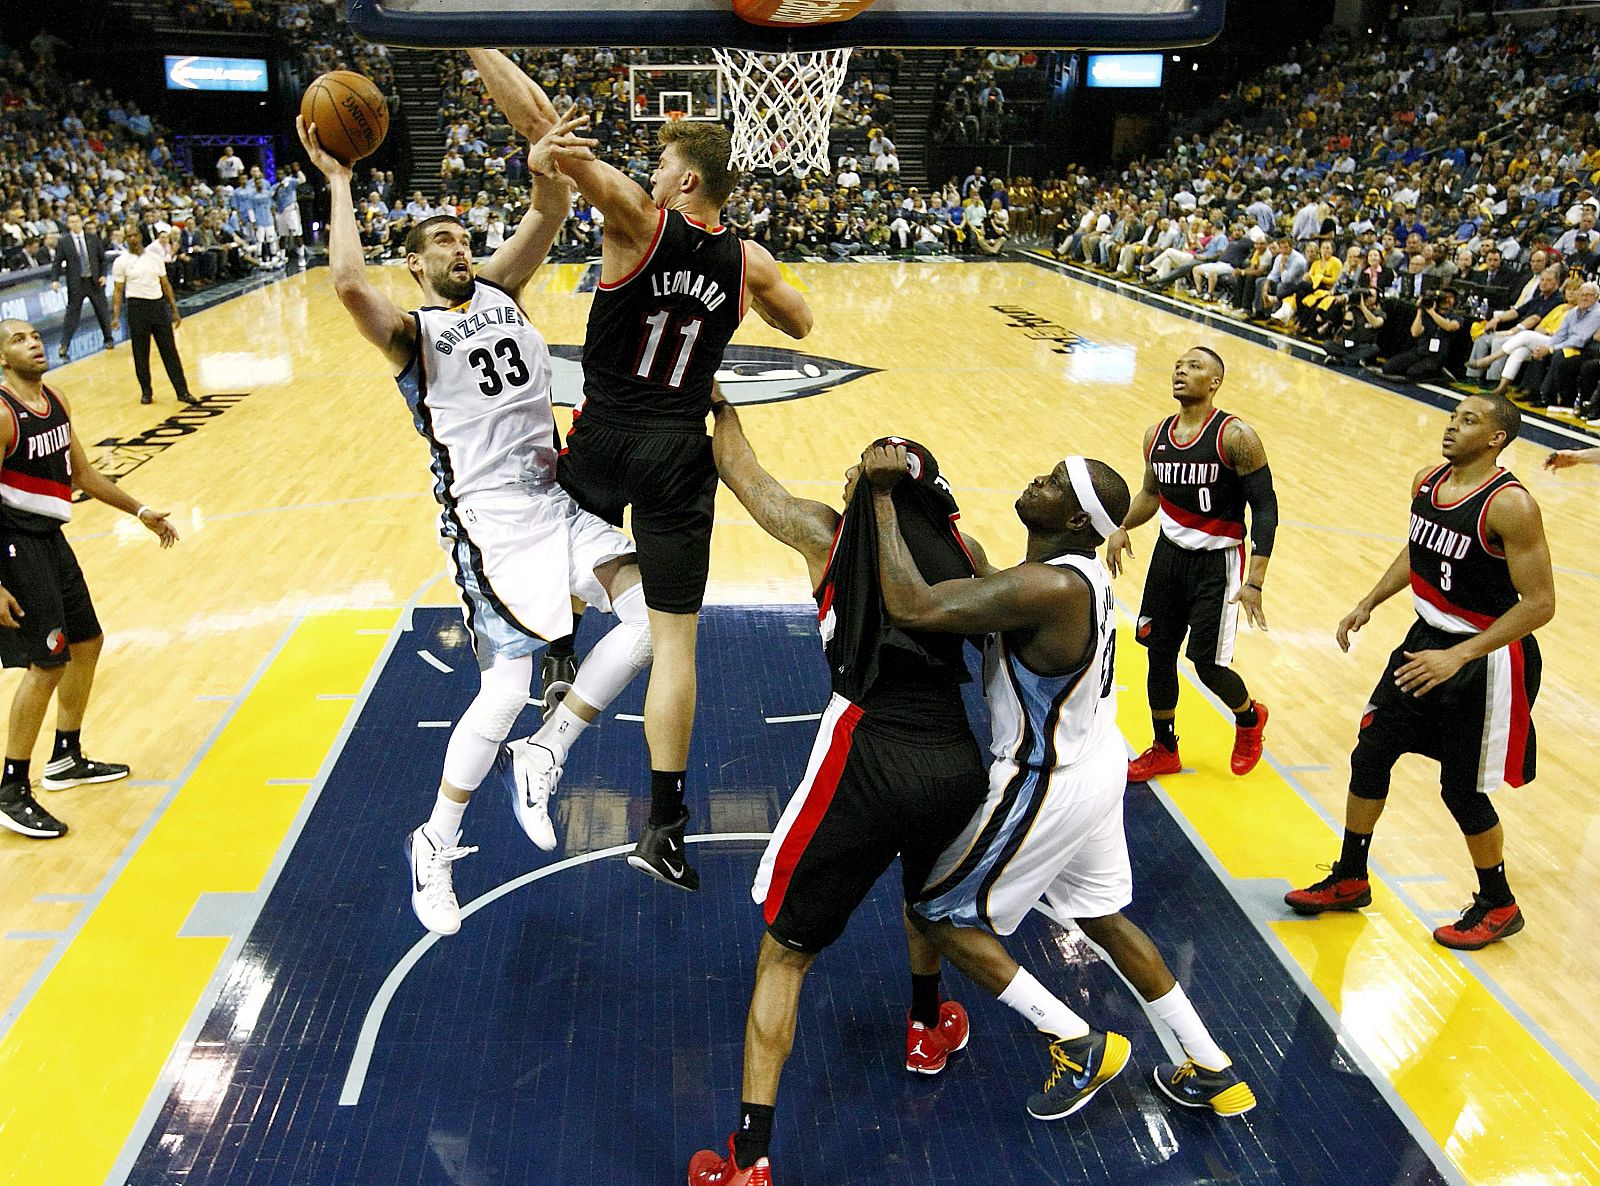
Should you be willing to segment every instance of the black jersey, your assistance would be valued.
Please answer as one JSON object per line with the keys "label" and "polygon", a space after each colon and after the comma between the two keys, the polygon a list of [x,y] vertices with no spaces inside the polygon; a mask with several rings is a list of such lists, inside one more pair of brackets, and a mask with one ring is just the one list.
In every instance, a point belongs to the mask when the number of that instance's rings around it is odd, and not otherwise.
{"label": "black jersey", "polygon": [[1244,540],[1246,499],[1241,479],[1227,460],[1221,440],[1226,427],[1235,418],[1215,407],[1199,434],[1181,446],[1174,437],[1178,416],[1170,416],[1158,426],[1147,459],[1154,471],[1159,489],[1159,516],[1162,533],[1173,543],[1189,550],[1213,550],[1235,547]]}
{"label": "black jersey", "polygon": [[13,424],[13,442],[0,465],[0,529],[40,535],[58,530],[71,516],[70,424],[64,404],[46,387],[42,389],[48,409],[43,414],[28,407],[17,395],[0,386],[0,399]]}
{"label": "black jersey", "polygon": [[1475,490],[1453,503],[1440,505],[1437,486],[1448,479],[1453,467],[1447,463],[1428,474],[1419,486],[1411,504],[1409,542],[1410,584],[1418,617],[1431,626],[1455,634],[1475,634],[1485,629],[1520,600],[1503,553],[1496,551],[1488,541],[1486,522],[1490,502],[1501,490],[1522,485],[1509,470],[1499,469]]}
{"label": "black jersey", "polygon": [[[861,482],[841,524],[824,574],[815,592],[820,626],[833,692],[863,709],[862,726],[907,737],[957,735],[970,732],[959,688],[968,678],[961,635],[900,629],[890,624],[884,611],[879,580],[877,531],[870,490]],[[922,577],[929,584],[974,576],[974,565],[954,524],[959,511],[931,464],[932,479],[899,483],[894,494],[902,535]]]}
{"label": "black jersey", "polygon": [[711,230],[674,210],[662,210],[652,246],[634,271],[614,284],[599,284],[590,312],[583,355],[584,395],[582,414],[617,428],[702,430],[710,407],[711,386],[725,349],[744,313],[744,257],[742,241],[726,226]]}

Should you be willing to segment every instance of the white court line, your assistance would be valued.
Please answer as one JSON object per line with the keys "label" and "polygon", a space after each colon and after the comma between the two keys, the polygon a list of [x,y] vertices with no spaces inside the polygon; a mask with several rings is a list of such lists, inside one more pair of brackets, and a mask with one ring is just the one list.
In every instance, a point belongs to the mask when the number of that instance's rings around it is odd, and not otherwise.
{"label": "white court line", "polygon": [[448,728],[452,727],[454,722],[447,720],[431,720],[429,721],[419,721],[417,727],[423,729],[429,729]]}
{"label": "white court line", "polygon": [[435,656],[428,649],[420,649],[415,653],[431,666],[440,671],[448,674],[453,672],[453,668]]}
{"label": "white court line", "polygon": [[643,722],[645,718],[641,715],[617,713],[614,718],[620,721]]}
{"label": "white court line", "polygon": [[811,713],[785,716],[772,716],[764,718],[767,724],[780,724],[817,721],[822,717],[822,713]]}

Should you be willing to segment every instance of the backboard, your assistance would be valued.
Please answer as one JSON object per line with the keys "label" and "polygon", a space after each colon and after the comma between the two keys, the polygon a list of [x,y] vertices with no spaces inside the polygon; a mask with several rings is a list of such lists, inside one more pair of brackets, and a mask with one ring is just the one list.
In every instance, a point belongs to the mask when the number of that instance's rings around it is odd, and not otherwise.
{"label": "backboard", "polygon": [[400,46],[433,47],[564,45],[650,47],[718,46],[766,51],[813,50],[851,46],[1052,49],[1120,49],[1180,47],[1207,43],[1221,31],[1226,0],[882,0],[851,21],[791,30],[754,26],[734,16],[729,0],[597,0],[582,9],[565,0],[348,0],[350,26],[366,40]]}

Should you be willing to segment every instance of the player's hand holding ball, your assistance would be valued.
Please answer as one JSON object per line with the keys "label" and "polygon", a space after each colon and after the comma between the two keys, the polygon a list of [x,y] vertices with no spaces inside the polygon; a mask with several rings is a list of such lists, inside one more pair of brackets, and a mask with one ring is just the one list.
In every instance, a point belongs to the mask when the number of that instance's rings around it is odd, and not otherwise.
{"label": "player's hand holding ball", "polygon": [[296,118],[297,132],[309,158],[315,167],[325,175],[330,181],[338,179],[349,181],[353,175],[353,167],[343,163],[322,147],[315,125],[306,123],[305,117],[301,115]]}
{"label": "player's hand holding ball", "polygon": [[872,445],[861,455],[862,475],[876,491],[888,491],[909,473],[909,467],[905,445]]}

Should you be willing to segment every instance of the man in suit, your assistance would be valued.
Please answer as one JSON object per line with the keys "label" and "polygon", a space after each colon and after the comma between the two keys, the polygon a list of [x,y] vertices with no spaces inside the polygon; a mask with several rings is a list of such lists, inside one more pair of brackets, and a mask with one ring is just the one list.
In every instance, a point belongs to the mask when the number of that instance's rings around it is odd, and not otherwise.
{"label": "man in suit", "polygon": [[107,265],[104,242],[96,232],[84,230],[82,217],[74,212],[68,216],[66,231],[61,237],[54,265],[52,289],[57,291],[64,280],[67,286],[68,296],[59,354],[62,359],[66,359],[79,324],[83,299],[89,299],[102,332],[105,350],[113,349],[113,334],[103,281]]}

